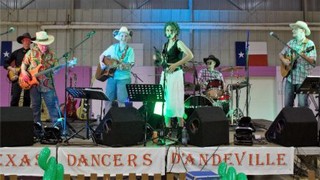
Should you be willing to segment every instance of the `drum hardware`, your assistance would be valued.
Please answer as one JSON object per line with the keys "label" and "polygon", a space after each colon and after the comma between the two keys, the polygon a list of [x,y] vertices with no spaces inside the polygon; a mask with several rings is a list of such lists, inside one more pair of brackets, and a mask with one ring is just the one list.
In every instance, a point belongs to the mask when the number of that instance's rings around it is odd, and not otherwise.
{"label": "drum hardware", "polygon": [[223,95],[223,81],[219,79],[215,79],[211,80],[208,80],[205,94],[209,97],[213,99],[218,99],[219,97]]}
{"label": "drum hardware", "polygon": [[227,67],[221,68],[221,70],[219,71],[224,72],[232,72],[232,74],[235,70],[239,70],[245,68],[241,66],[229,66],[231,67]]}

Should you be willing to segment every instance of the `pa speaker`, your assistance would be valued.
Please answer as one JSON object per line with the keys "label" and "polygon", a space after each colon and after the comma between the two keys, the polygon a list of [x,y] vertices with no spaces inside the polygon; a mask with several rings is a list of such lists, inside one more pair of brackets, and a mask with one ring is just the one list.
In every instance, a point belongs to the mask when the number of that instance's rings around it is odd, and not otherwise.
{"label": "pa speaker", "polygon": [[33,113],[31,108],[27,107],[1,107],[0,112],[1,110],[0,121],[0,147],[24,146],[26,146],[33,145],[34,141],[33,142],[34,132],[34,128]]}
{"label": "pa speaker", "polygon": [[297,147],[306,146],[318,146],[317,135],[317,122],[315,117],[313,113],[309,108],[303,107],[284,107],[278,115],[265,134],[266,139],[271,142],[284,146],[293,146]]}
{"label": "pa speaker", "polygon": [[190,116],[187,121],[187,128],[189,135],[189,144],[202,147],[209,146],[229,144],[229,124],[224,112],[221,108],[217,107],[201,107],[194,110]]}
{"label": "pa speaker", "polygon": [[115,147],[124,146],[135,145],[143,142],[144,134],[144,121],[141,115],[138,110],[133,107],[112,107],[107,114],[100,123],[95,131],[97,137],[96,138],[97,143],[101,144]]}

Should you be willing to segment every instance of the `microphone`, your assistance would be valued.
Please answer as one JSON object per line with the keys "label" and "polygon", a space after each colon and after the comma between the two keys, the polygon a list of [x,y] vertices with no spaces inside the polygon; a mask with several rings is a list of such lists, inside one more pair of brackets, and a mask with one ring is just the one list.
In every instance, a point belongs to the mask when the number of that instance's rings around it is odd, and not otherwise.
{"label": "microphone", "polygon": [[8,31],[8,33],[14,32],[15,30],[15,28],[14,27],[10,27]]}
{"label": "microphone", "polygon": [[7,34],[15,31],[15,28],[14,27],[10,27],[8,31],[5,32],[0,34],[1,35]]}
{"label": "microphone", "polygon": [[94,30],[90,31],[87,35],[87,37],[92,37],[96,32],[97,31]]}
{"label": "microphone", "polygon": [[278,37],[274,32],[270,32],[269,35],[274,37],[278,39]]}

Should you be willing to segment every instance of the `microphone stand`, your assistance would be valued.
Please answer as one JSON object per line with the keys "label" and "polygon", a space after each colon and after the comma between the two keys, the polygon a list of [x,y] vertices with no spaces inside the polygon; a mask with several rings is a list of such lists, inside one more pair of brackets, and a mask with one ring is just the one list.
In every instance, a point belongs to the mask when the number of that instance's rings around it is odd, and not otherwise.
{"label": "microphone stand", "polygon": [[69,58],[70,54],[74,52],[76,48],[77,48],[86,41],[92,37],[95,33],[95,31],[92,31],[88,33],[84,39],[72,48],[70,48],[70,50],[64,54],[57,60],[60,61],[63,57],[65,60],[65,85],[64,98],[65,102],[64,115],[65,120],[63,124],[63,136],[67,137],[66,136],[68,135],[67,130],[67,104],[66,106],[67,100],[67,95],[66,90],[67,86],[68,74],[68,66],[67,62]]}
{"label": "microphone stand", "polygon": [[[249,114],[249,90],[250,92],[249,83],[249,57],[248,59],[249,55],[248,57],[249,47],[249,35],[250,31],[248,29],[247,34],[246,51],[245,49],[246,53],[245,51],[246,55],[246,84],[247,82],[246,91],[246,115],[248,118]],[[239,114],[239,111],[238,112]]]}

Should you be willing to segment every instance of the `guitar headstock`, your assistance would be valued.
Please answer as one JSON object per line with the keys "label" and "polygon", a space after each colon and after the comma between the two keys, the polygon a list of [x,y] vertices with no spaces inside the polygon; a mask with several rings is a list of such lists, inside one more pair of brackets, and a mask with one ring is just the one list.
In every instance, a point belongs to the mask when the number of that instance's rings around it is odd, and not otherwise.
{"label": "guitar headstock", "polygon": [[75,56],[74,58],[69,61],[68,61],[67,65],[69,66],[67,67],[74,67],[77,63],[78,60]]}

